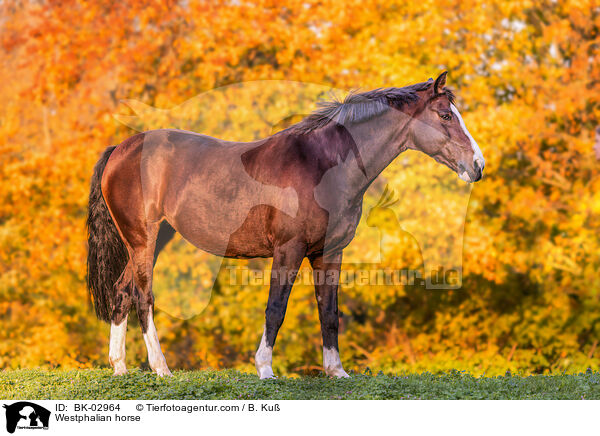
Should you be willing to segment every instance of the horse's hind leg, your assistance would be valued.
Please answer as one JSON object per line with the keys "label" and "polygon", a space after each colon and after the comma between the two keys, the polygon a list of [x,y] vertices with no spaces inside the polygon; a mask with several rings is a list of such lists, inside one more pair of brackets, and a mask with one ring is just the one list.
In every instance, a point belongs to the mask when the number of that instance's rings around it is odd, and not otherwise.
{"label": "horse's hind leg", "polygon": [[160,224],[160,225],[156,241],[156,246],[154,252],[153,266],[155,265],[159,254],[166,245],[171,241],[174,236],[176,232],[174,228],[164,219]]}
{"label": "horse's hind leg", "polygon": [[136,284],[136,292],[134,296],[134,300],[136,307],[136,311],[141,325],[143,336],[148,352],[148,361],[151,368],[160,376],[171,375],[171,374],[161,349],[155,325],[153,320],[154,298],[152,291],[152,283],[154,256],[156,241],[160,225],[160,223],[152,223],[147,226],[147,236],[146,243],[132,247],[130,251],[132,262],[134,279]]}
{"label": "horse's hind leg", "polygon": [[127,315],[120,323],[112,322],[111,325],[109,351],[109,361],[114,370],[114,375],[122,375],[127,372],[126,365],[125,342],[127,327]]}
{"label": "horse's hind leg", "polygon": [[133,292],[133,274],[131,264],[131,260],[129,262],[115,285],[116,293],[115,304],[113,310],[110,335],[109,356],[109,361],[114,369],[114,375],[122,375],[126,373],[125,344],[128,314],[133,304],[132,296]]}

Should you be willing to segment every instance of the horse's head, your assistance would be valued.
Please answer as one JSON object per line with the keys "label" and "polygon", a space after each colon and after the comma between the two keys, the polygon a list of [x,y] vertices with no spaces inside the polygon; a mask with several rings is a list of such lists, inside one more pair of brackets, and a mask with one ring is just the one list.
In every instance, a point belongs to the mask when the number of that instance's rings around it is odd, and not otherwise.
{"label": "horse's head", "polygon": [[445,86],[447,72],[443,72],[434,82],[430,79],[431,85],[425,90],[419,92],[421,103],[415,114],[414,119],[409,128],[410,148],[422,151],[456,172],[461,179],[467,182],[476,182],[482,178],[485,162],[482,154],[476,142],[467,129],[461,116],[453,102],[453,95]]}

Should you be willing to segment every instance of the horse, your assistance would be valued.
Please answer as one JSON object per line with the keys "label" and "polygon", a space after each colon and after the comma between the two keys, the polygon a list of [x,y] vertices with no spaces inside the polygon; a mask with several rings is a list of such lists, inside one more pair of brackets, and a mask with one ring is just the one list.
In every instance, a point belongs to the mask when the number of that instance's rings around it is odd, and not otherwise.
{"label": "horse", "polygon": [[340,359],[338,341],[338,287],[343,250],[352,241],[361,216],[364,193],[377,176],[400,154],[409,149],[423,152],[452,170],[465,182],[472,183],[482,179],[485,162],[480,149],[467,129],[455,103],[454,93],[446,86],[447,71],[435,79],[399,88],[380,88],[362,93],[352,92],[343,100],[321,102],[316,110],[299,122],[266,138],[252,142],[231,142],[188,131],[165,129],[143,132],[105,150],[94,168],[90,189],[87,224],[88,232],[87,286],[98,318],[111,324],[108,358],[115,375],[126,374],[125,341],[128,313],[135,307],[148,353],[149,367],[160,376],[172,375],[162,352],[153,319],[154,301],[152,290],[153,267],[159,252],[176,232],[196,247],[216,255],[231,258],[272,258],[270,285],[262,336],[255,358],[255,366],[260,379],[273,378],[272,354],[278,332],[283,322],[290,293],[303,258],[308,258],[312,268],[322,336],[324,373],[333,377],[348,377]]}

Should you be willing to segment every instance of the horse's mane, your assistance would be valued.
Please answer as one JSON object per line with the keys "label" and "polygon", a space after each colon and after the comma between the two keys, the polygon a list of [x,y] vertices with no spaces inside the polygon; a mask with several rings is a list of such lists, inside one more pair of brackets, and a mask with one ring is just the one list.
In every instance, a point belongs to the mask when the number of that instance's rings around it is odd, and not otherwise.
{"label": "horse's mane", "polygon": [[[399,109],[418,99],[417,92],[427,90],[434,84],[433,79],[429,81],[415,84],[400,88],[381,88],[361,93],[354,91],[350,92],[342,101],[335,99],[317,103],[318,109],[313,112],[301,121],[289,129],[296,133],[304,134],[328,125],[331,121],[344,125],[364,122],[387,111],[391,107]],[[450,89],[444,88],[445,94],[453,104],[454,95]]]}

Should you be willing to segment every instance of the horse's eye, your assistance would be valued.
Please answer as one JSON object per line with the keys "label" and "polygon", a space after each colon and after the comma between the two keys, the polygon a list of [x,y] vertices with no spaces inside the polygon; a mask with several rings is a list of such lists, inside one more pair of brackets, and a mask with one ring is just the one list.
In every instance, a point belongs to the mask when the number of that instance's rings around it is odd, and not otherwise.
{"label": "horse's eye", "polygon": [[441,118],[446,121],[449,121],[453,118],[452,117],[451,113],[444,113],[440,115]]}

